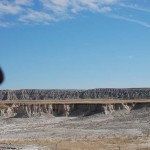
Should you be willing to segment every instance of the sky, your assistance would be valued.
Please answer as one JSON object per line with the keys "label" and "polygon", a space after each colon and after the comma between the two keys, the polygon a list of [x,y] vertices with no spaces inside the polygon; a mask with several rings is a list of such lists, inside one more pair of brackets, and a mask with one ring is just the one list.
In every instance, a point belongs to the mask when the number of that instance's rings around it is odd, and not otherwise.
{"label": "sky", "polygon": [[2,68],[5,75],[5,81],[0,87],[0,89],[80,89],[103,88],[123,88],[146,87],[150,87],[150,0],[0,0],[0,67]]}

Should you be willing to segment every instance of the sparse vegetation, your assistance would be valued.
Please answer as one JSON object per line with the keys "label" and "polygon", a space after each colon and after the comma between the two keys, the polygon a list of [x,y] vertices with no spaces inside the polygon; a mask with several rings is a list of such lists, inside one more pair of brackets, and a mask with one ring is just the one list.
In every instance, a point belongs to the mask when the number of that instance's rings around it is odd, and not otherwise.
{"label": "sparse vegetation", "polygon": [[10,107],[6,104],[0,104],[0,110],[3,109]]}
{"label": "sparse vegetation", "polygon": [[[149,141],[145,141],[145,136],[148,137],[145,134],[144,136],[138,137],[139,136],[131,137],[122,137],[106,138],[102,138],[94,140],[89,140],[91,139],[85,140],[76,140],[78,141],[63,140],[65,141],[59,140],[54,141],[50,140],[12,140],[2,140],[1,139],[0,144],[4,144],[9,145],[9,144],[16,145],[40,145],[45,146],[45,149],[49,149],[50,148],[54,150],[94,150],[112,150],[113,147],[113,150],[150,150],[150,147],[147,147],[146,145],[140,148],[140,144],[142,143],[146,143]],[[138,145],[136,144],[139,143]]]}
{"label": "sparse vegetation", "polygon": [[7,104],[119,104],[124,103],[122,104],[143,103],[150,103],[150,99],[141,99],[137,100],[139,99],[129,100],[121,100],[117,99],[119,100],[113,99],[67,99],[65,100],[14,100],[0,101],[0,105]]}

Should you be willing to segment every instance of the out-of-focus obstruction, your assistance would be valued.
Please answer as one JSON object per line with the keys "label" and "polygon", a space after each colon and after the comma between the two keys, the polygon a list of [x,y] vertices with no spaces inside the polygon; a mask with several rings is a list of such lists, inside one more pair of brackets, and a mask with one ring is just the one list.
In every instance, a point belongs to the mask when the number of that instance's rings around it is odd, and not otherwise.
{"label": "out-of-focus obstruction", "polygon": [[2,71],[0,67],[0,83],[1,85],[4,79],[4,76]]}

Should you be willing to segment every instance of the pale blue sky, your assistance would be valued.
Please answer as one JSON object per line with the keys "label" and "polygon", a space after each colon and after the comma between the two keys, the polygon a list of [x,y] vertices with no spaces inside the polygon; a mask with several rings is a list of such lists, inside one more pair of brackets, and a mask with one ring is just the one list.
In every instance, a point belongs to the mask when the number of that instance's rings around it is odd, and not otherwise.
{"label": "pale blue sky", "polygon": [[0,65],[4,71],[6,78],[4,84],[0,86],[0,89],[81,89],[115,87],[113,88],[132,87],[150,87],[150,4],[149,0],[94,0],[54,0],[39,0],[35,1],[27,0],[1,0],[0,5]]}

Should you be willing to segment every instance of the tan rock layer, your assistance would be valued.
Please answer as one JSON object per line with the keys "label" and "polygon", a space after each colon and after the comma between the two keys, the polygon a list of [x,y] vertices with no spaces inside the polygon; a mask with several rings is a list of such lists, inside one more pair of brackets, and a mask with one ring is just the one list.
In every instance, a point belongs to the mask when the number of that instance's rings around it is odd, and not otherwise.
{"label": "tan rock layer", "polygon": [[[100,113],[105,114],[107,115],[119,110],[125,110],[127,114],[128,113],[135,107],[135,104],[68,104],[67,105],[63,104],[29,104],[31,105],[23,104],[17,105],[13,104],[13,105],[10,106],[10,105],[5,108],[1,108],[0,111],[0,116],[5,117],[31,117],[40,116],[44,114],[48,115],[61,116],[73,116],[84,115],[84,116],[96,113]],[[137,105],[142,105],[140,104],[136,104]]]}

